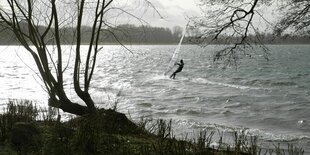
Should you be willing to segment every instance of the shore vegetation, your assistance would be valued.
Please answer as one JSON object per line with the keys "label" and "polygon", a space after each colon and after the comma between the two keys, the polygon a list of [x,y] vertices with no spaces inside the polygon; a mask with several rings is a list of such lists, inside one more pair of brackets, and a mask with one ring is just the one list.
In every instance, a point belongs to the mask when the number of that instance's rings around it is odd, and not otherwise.
{"label": "shore vegetation", "polygon": [[216,131],[206,129],[199,132],[196,138],[191,138],[187,137],[179,138],[173,132],[172,120],[158,120],[142,119],[137,122],[130,120],[123,114],[111,109],[98,109],[98,113],[87,114],[82,116],[77,116],[65,121],[61,121],[61,117],[58,113],[56,108],[41,108],[37,106],[35,102],[27,100],[15,101],[9,101],[0,116],[0,155],[83,155],[99,155],[103,154],[118,155],[207,155],[256,155],[260,154],[269,155],[301,155],[304,153],[303,149],[289,144],[287,148],[283,149],[284,148],[276,143],[274,149],[264,149],[258,146],[258,136],[250,136],[243,132],[234,132],[234,144],[230,145],[223,143],[223,134],[220,134],[219,138],[215,138]]}

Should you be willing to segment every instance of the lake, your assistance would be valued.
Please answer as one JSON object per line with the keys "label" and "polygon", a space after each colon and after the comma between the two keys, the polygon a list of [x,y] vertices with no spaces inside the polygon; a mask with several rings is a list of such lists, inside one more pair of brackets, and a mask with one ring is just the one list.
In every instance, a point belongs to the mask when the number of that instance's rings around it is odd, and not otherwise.
{"label": "lake", "polygon": [[[224,70],[219,64],[213,62],[212,53],[223,46],[217,45],[211,45],[204,48],[192,45],[182,45],[179,57],[183,59],[185,64],[183,71],[177,74],[175,81],[163,74],[176,47],[175,45],[142,45],[128,46],[132,51],[132,53],[120,46],[112,45],[104,45],[102,50],[99,54],[96,71],[92,83],[91,94],[99,107],[110,108],[117,102],[117,110],[124,113],[129,117],[137,121],[142,117],[157,119],[161,118],[167,120],[172,119],[176,134],[189,133],[204,129],[218,129],[228,134],[233,130],[243,130],[252,135],[257,135],[260,140],[259,144],[266,148],[271,143],[284,143],[289,142],[306,149],[306,154],[310,154],[310,50],[310,45],[268,45],[270,56],[268,61],[258,54],[255,58],[242,59],[237,68],[231,67]],[[28,99],[36,101],[42,106],[46,106],[47,95],[40,79],[36,74],[36,69],[31,57],[21,46],[0,46],[0,87],[0,103],[2,107],[10,99]],[[64,64],[69,66],[65,75],[65,86],[68,96],[73,100],[80,103],[75,94],[71,80],[74,53],[71,46],[64,46],[65,60]],[[83,49],[88,48],[84,45]]]}

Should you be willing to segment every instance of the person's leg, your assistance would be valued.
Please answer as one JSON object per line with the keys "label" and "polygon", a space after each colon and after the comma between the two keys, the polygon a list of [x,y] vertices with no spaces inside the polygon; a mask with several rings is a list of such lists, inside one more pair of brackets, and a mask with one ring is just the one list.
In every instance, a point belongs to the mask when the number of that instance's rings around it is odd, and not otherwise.
{"label": "person's leg", "polygon": [[171,73],[173,74],[169,77],[172,78],[174,79],[176,73],[174,72],[175,73]]}
{"label": "person's leg", "polygon": [[175,77],[175,74],[177,73],[173,73],[173,75],[172,79],[176,78]]}
{"label": "person's leg", "polygon": [[174,74],[173,79],[175,79],[176,74],[180,72],[179,70],[175,71]]}

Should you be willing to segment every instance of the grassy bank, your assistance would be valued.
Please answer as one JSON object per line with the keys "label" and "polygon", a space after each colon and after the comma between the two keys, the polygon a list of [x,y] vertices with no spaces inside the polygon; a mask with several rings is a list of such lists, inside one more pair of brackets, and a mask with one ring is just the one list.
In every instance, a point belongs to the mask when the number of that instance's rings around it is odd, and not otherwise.
{"label": "grassy bank", "polygon": [[127,118],[124,114],[111,110],[98,110],[97,114],[86,115],[81,117],[76,117],[64,122],[62,122],[55,109],[50,108],[46,109],[41,109],[35,106],[33,102],[29,101],[10,101],[0,116],[0,155],[15,155],[19,154],[42,155],[98,155],[104,154],[113,155],[202,155],[206,154],[217,155],[236,154],[234,155],[261,154],[283,154],[294,155],[303,154],[303,150],[299,148],[289,145],[288,149],[280,149],[280,147],[276,147],[272,150],[263,150],[258,147],[257,142],[257,137],[249,137],[242,133],[235,133],[234,143],[232,146],[226,145],[222,142],[222,137],[219,138],[217,147],[211,145],[215,131],[201,130],[196,139],[189,139],[185,137],[181,139],[176,139],[172,132],[173,128],[170,121],[159,120],[155,121],[151,121],[143,119],[139,122],[135,123]]}

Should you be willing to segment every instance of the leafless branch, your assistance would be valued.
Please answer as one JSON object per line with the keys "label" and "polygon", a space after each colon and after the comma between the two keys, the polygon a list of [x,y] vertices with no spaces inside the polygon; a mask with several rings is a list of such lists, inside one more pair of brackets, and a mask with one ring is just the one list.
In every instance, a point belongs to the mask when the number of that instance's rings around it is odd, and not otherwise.
{"label": "leafless branch", "polygon": [[[206,40],[208,44],[219,42],[223,43],[224,40],[227,44],[231,44],[220,50],[215,52],[213,59],[215,61],[221,60],[224,62],[224,66],[228,66],[230,65],[237,66],[238,61],[240,60],[240,56],[243,55],[251,57],[251,52],[245,51],[247,49],[253,49],[252,43],[262,48],[264,53],[268,52],[267,51],[265,46],[260,46],[263,44],[259,37],[255,36],[249,39],[249,35],[260,35],[257,31],[253,21],[254,17],[259,17],[264,20],[267,24],[272,25],[262,14],[260,14],[258,10],[259,6],[259,0],[245,0],[247,1],[235,0],[216,1],[208,0],[201,0],[201,7],[205,9],[206,15],[201,18],[197,18],[193,19],[193,23],[192,28],[197,28],[202,30],[201,35],[197,37],[197,40],[204,44]],[[212,38],[211,40],[207,38]]]}

